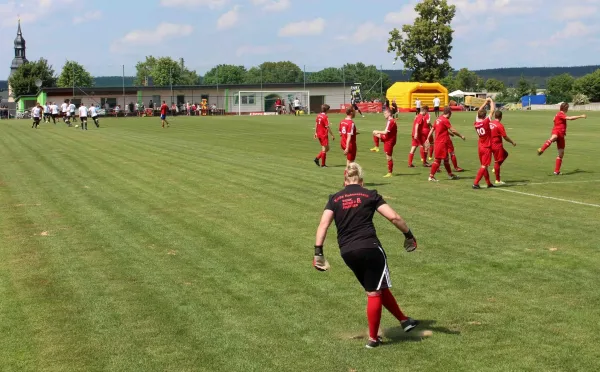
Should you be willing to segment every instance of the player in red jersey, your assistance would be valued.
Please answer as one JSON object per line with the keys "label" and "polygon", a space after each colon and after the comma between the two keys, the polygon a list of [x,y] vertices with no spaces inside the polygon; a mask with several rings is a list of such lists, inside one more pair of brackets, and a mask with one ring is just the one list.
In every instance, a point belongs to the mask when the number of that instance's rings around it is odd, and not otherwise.
{"label": "player in red jersey", "polygon": [[[431,122],[431,118],[429,112],[429,107],[424,105],[425,112],[424,117],[423,124],[421,128],[421,142],[423,143],[423,147],[421,149],[421,159],[425,166],[427,167],[431,166],[427,163],[427,154],[430,160],[432,160],[433,150],[433,142],[428,139],[432,127]],[[427,150],[427,146],[430,148]]]}
{"label": "player in red jersey", "polygon": [[162,124],[162,127],[165,128],[165,124],[168,126],[170,126],[167,120],[166,119],[167,113],[169,109],[165,101],[163,101],[161,106],[160,109],[160,116]]}
{"label": "player in red jersey", "polygon": [[355,161],[357,152],[356,139],[356,135],[359,134],[353,120],[355,117],[356,113],[353,107],[350,106],[346,108],[346,118],[340,122],[339,128],[340,136],[340,144],[345,156],[347,160],[347,166],[351,163]]}
{"label": "player in red jersey", "polygon": [[395,120],[393,117],[392,111],[386,108],[383,113],[386,120],[386,126],[385,130],[381,131],[373,131],[373,138],[375,143],[375,147],[371,151],[379,152],[379,140],[384,141],[384,151],[386,155],[387,162],[388,168],[388,173],[384,177],[388,178],[393,176],[393,149],[396,143],[397,139],[397,125]]}
{"label": "player in red jersey", "polygon": [[566,115],[569,109],[569,103],[562,103],[560,106],[560,110],[556,115],[554,119],[554,125],[550,139],[547,140],[541,148],[537,150],[538,155],[542,155],[547,148],[550,147],[553,142],[557,142],[558,156],[556,160],[554,175],[560,175],[560,171],[564,155],[566,131],[567,131],[567,121],[582,119],[586,119],[587,115],[569,116]]}
{"label": "player in red jersey", "polygon": [[455,130],[452,126],[449,120],[452,114],[452,108],[448,106],[444,109],[443,115],[437,118],[427,140],[430,141],[435,133],[435,140],[434,144],[435,148],[434,154],[435,160],[432,165],[429,177],[429,181],[435,182],[439,181],[434,177],[440,166],[442,161],[450,179],[458,179],[458,177],[452,173],[450,165],[448,147],[449,149],[450,135],[457,136],[461,138],[464,142],[465,137]]}
{"label": "player in red jersey", "polygon": [[429,125],[425,122],[427,114],[427,107],[422,107],[419,114],[415,118],[413,123],[412,138],[412,146],[408,158],[408,167],[412,168],[416,167],[413,164],[414,154],[417,148],[420,147],[421,160],[424,167],[430,167],[425,158],[425,150],[424,148],[425,144],[428,140],[429,131],[425,132],[428,134],[425,137],[423,128]]}
{"label": "player in red jersey", "polygon": [[495,119],[490,124],[491,131],[492,135],[492,152],[495,160],[493,173],[495,173],[496,181],[496,185],[504,185],[504,182],[501,181],[500,174],[500,168],[501,166],[508,156],[508,152],[504,149],[503,144],[503,139],[510,143],[515,147],[517,143],[507,136],[505,129],[501,121],[503,116],[501,111],[495,111]]}
{"label": "player in red jersey", "polygon": [[[318,156],[314,159],[315,165],[322,167],[326,167],[326,155],[329,150],[329,135],[331,135],[332,141],[335,139],[333,134],[330,128],[327,113],[331,107],[325,104],[321,106],[321,113],[317,115],[316,122],[314,138],[319,140],[321,147],[321,151]],[[319,160],[321,160],[321,164],[319,164]]]}
{"label": "player in red jersey", "polygon": [[[479,138],[478,145],[478,153],[481,165],[472,187],[474,189],[480,189],[479,183],[481,178],[485,178],[488,188],[495,187],[491,182],[488,169],[491,163],[492,151],[492,136],[490,124],[491,120],[490,118],[493,114],[495,110],[495,104],[491,98],[487,98],[486,100],[478,110],[477,119],[474,124],[475,130]],[[485,108],[488,103],[490,104],[490,115],[488,116]]]}

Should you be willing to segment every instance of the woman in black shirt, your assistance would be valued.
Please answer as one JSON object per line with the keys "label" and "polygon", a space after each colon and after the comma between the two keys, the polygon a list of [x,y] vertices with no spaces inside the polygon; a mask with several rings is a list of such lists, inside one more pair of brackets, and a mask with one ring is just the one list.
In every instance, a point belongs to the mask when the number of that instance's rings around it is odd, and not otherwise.
{"label": "woman in black shirt", "polygon": [[406,223],[385,201],[375,190],[369,190],[363,187],[363,170],[357,163],[350,163],[346,171],[345,182],[345,188],[335,194],[331,195],[323,213],[316,235],[315,250],[313,265],[318,271],[326,271],[330,267],[323,254],[323,245],[329,227],[334,220],[338,231],[337,238],[343,260],[352,271],[367,293],[367,314],[369,326],[369,341],[365,347],[372,348],[379,346],[382,341],[378,334],[382,310],[382,305],[399,320],[404,331],[408,332],[415,328],[419,322],[408,317],[402,312],[390,290],[391,285],[386,255],[376,234],[375,228],[372,220],[376,211],[386,218],[405,234],[404,248],[410,253],[417,248],[416,240]]}

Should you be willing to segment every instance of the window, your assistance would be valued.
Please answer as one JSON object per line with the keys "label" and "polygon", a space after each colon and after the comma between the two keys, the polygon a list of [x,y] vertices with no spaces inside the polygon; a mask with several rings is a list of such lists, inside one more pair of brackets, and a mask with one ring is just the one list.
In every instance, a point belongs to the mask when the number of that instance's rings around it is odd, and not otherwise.
{"label": "window", "polygon": [[[248,94],[246,95],[242,95],[241,98],[241,104],[244,105],[253,105],[256,103],[255,96],[254,94]],[[238,105],[239,103],[239,95],[236,95],[235,98],[235,105]]]}

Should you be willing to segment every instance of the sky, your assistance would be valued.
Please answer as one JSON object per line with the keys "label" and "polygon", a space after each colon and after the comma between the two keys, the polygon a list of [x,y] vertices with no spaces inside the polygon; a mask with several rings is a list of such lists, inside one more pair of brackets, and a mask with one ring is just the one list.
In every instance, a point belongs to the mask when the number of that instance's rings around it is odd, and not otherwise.
{"label": "sky", "polygon": [[[218,64],[254,66],[266,61],[290,60],[308,71],[317,71],[323,68],[358,62],[373,64],[384,69],[402,69],[401,63],[393,65],[394,55],[387,53],[388,32],[414,20],[414,0],[150,0],[139,1],[95,0],[0,0],[0,67],[0,79],[7,78],[14,53],[13,44],[19,16],[26,42],[28,59],[35,60],[41,57],[48,59],[58,73],[67,59],[74,60],[84,65],[94,76],[121,75],[124,67],[127,76],[135,75],[135,64],[149,55],[183,58],[187,67],[201,74]],[[582,0],[568,3],[562,0],[448,0],[458,8],[453,24],[455,30],[451,63],[454,68],[480,69],[506,67],[561,66],[591,65],[600,63],[599,13],[600,0]]]}

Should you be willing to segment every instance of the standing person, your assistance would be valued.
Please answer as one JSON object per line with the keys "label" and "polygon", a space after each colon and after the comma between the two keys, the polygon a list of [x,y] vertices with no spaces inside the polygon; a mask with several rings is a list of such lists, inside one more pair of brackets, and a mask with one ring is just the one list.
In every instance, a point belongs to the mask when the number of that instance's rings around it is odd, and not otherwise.
{"label": "standing person", "polygon": [[356,139],[356,135],[359,134],[357,129],[353,120],[356,114],[352,107],[346,107],[346,118],[340,122],[339,128],[340,136],[340,144],[345,156],[347,160],[347,167],[350,163],[355,161],[357,152]]}
{"label": "standing person", "polygon": [[434,113],[437,119],[438,116],[439,118],[440,106],[441,101],[438,96],[436,96],[433,101],[434,109]]}
{"label": "standing person", "polygon": [[[89,114],[94,122],[97,128],[99,128],[98,109],[94,104],[91,104],[88,111],[89,111]],[[86,125],[86,130],[87,128],[87,123]]]}
{"label": "standing person", "polygon": [[357,104],[358,103],[355,97],[353,95],[351,98],[351,102],[352,108],[356,111],[364,118],[364,116]]}
{"label": "standing person", "polygon": [[50,115],[51,110],[50,107],[50,103],[47,102],[43,107],[43,119],[45,123],[49,123],[51,114]]}
{"label": "standing person", "polygon": [[434,176],[440,167],[442,161],[450,179],[458,179],[458,177],[451,172],[448,147],[450,142],[450,134],[458,136],[463,140],[467,139],[453,128],[449,120],[452,115],[452,110],[448,105],[444,110],[443,114],[435,121],[432,132],[431,130],[428,140],[435,135],[435,140],[434,144],[435,148],[434,154],[435,160],[432,165],[429,177],[429,181],[434,182],[439,182]]}
{"label": "standing person", "polygon": [[392,113],[389,109],[385,109],[383,114],[386,121],[386,128],[382,131],[373,130],[373,138],[375,143],[375,147],[370,150],[374,152],[379,152],[379,142],[380,140],[384,142],[384,151],[386,155],[387,164],[388,168],[388,173],[384,177],[388,178],[393,176],[393,168],[394,164],[393,159],[393,150],[397,140],[397,124],[395,120],[392,115]]}
{"label": "standing person", "polygon": [[490,124],[492,135],[492,152],[495,160],[493,173],[494,171],[497,185],[504,185],[505,183],[501,181],[500,172],[501,166],[508,157],[508,153],[503,146],[503,139],[516,147],[516,143],[511,138],[507,136],[504,126],[501,122],[502,118],[502,111],[495,111],[495,119]]}
{"label": "standing person", "polygon": [[54,102],[52,102],[50,106],[51,114],[52,119],[54,124],[56,124],[56,118],[57,118],[59,113],[59,109],[58,105]]}
{"label": "standing person", "polygon": [[275,104],[276,114],[279,115],[281,114],[282,102],[281,98],[278,97],[276,100]]}
{"label": "standing person", "polygon": [[168,128],[170,125],[166,119],[168,110],[168,107],[165,101],[163,99],[160,109],[160,115],[162,126],[162,128],[165,128],[165,124],[166,124]]}
{"label": "standing person", "polygon": [[423,137],[424,126],[426,126],[425,119],[425,108],[422,108],[419,114],[415,118],[413,123],[412,138],[412,144],[411,148],[409,152],[408,161],[408,167],[413,168],[415,167],[413,163],[414,155],[418,146],[420,148],[421,160],[424,167],[430,167],[425,158],[425,152],[424,148],[425,144],[428,140],[428,132],[427,137]]}
{"label": "standing person", "polygon": [[71,117],[73,122],[77,122],[76,113],[75,115],[76,109],[76,108],[75,104],[71,101],[69,105],[69,109],[70,117]]}
{"label": "standing person", "polygon": [[419,322],[406,316],[400,308],[390,289],[391,283],[386,254],[377,236],[373,220],[374,213],[378,212],[404,234],[404,247],[408,253],[417,249],[417,241],[403,218],[391,208],[377,191],[364,188],[364,177],[362,169],[357,163],[350,163],[346,170],[344,189],[330,196],[321,218],[315,239],[313,265],[319,271],[329,270],[329,265],[324,256],[323,247],[328,229],[334,220],[337,228],[337,239],[341,255],[345,263],[353,272],[367,294],[367,316],[369,332],[369,340],[365,347],[372,348],[381,346],[382,340],[378,335],[383,306],[400,322],[404,332],[409,332],[418,326]]}
{"label": "standing person", "polygon": [[[491,163],[492,151],[492,135],[490,125],[492,116],[495,110],[495,103],[491,98],[487,98],[486,100],[478,110],[477,119],[474,124],[475,130],[479,138],[478,143],[478,154],[481,166],[477,174],[472,189],[480,189],[479,183],[484,177],[488,188],[496,187],[491,182],[488,169]],[[488,116],[485,108],[488,103],[490,104],[490,116]]]}
{"label": "standing person", "polygon": [[301,103],[297,96],[293,102],[293,107],[295,116],[299,115],[300,113],[301,107]]}
{"label": "standing person", "polygon": [[418,98],[417,97],[415,103],[416,111],[416,115],[417,117],[420,113],[422,105],[421,100]]}
{"label": "standing person", "polygon": [[560,170],[562,165],[562,160],[564,156],[565,140],[567,129],[567,121],[582,119],[586,119],[587,115],[567,116],[569,108],[569,104],[565,102],[560,105],[560,110],[556,115],[554,119],[554,126],[550,138],[546,141],[542,147],[537,150],[538,154],[540,157],[553,142],[556,142],[558,151],[558,155],[556,159],[554,174],[559,175],[561,174]]}
{"label": "standing person", "polygon": [[395,99],[393,99],[392,102],[391,106],[391,110],[393,117],[393,118],[397,119],[398,117],[398,106]]}
{"label": "standing person", "polygon": [[70,122],[67,114],[68,112],[69,103],[68,105],[69,100],[65,100],[64,103],[61,104],[61,111],[64,123],[65,122],[69,127],[70,125],[71,127]]}
{"label": "standing person", "polygon": [[[327,167],[326,162],[326,156],[329,149],[329,135],[331,135],[332,141],[335,139],[332,131],[330,127],[328,118],[327,113],[330,109],[330,105],[325,104],[321,106],[321,113],[317,115],[316,120],[316,124],[315,129],[314,138],[319,140],[321,147],[321,151],[318,155],[314,160],[316,165],[322,167]],[[322,162],[319,165],[319,159]]]}
{"label": "standing person", "polygon": [[88,109],[82,102],[79,108],[79,116],[81,123],[81,130],[87,130],[87,125]]}
{"label": "standing person", "polygon": [[136,102],[134,106],[134,108],[136,116],[140,117],[138,116],[140,116],[139,103],[140,102]]}
{"label": "standing person", "polygon": [[36,105],[31,111],[33,121],[32,128],[36,128],[37,129],[39,125],[41,116],[42,114],[42,108],[39,103],[40,102],[36,102]]}

